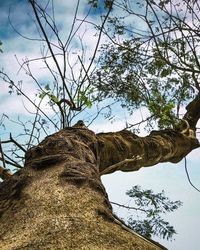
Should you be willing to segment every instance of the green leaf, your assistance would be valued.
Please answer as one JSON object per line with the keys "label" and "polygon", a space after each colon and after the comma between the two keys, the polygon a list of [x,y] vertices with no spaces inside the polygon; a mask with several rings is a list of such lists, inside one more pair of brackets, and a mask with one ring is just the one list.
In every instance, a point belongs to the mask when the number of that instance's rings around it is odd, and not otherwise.
{"label": "green leaf", "polygon": [[165,67],[161,72],[160,76],[163,77],[165,77],[171,74],[171,69],[169,68],[166,69]]}
{"label": "green leaf", "polygon": [[52,102],[53,101],[54,103],[58,103],[59,101],[59,99],[54,95],[49,95],[49,96]]}
{"label": "green leaf", "polygon": [[49,84],[46,84],[44,88],[48,91],[50,91],[50,89]]}
{"label": "green leaf", "polygon": [[43,92],[39,94],[39,98],[42,99],[47,95],[47,93],[43,91]]}
{"label": "green leaf", "polygon": [[98,0],[89,0],[88,3],[89,4],[94,8],[97,8],[98,6]]}
{"label": "green leaf", "polygon": [[92,107],[92,103],[91,100],[87,99],[86,104],[87,107],[90,108]]}

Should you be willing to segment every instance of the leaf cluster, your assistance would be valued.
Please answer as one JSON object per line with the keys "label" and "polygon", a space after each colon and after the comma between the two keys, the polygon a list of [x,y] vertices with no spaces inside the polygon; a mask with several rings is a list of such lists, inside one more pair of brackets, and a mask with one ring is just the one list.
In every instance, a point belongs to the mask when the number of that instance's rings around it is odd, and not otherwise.
{"label": "leaf cluster", "polygon": [[155,193],[151,190],[142,190],[140,186],[135,186],[125,193],[132,199],[134,204],[134,208],[142,213],[143,217],[142,219],[135,219],[132,215],[128,219],[128,225],[132,227],[135,231],[149,238],[153,236],[158,236],[161,238],[169,240],[173,237],[176,232],[174,228],[166,221],[162,218],[161,214],[165,214],[170,212],[174,212],[176,210],[182,205],[182,201],[172,201],[167,197],[165,196],[165,192],[163,191],[159,193]]}
{"label": "leaf cluster", "polygon": [[93,8],[97,8],[101,5],[103,4],[105,6],[103,7],[109,9],[112,8],[113,0],[102,0],[104,1],[100,0],[88,0],[88,4],[92,6]]}

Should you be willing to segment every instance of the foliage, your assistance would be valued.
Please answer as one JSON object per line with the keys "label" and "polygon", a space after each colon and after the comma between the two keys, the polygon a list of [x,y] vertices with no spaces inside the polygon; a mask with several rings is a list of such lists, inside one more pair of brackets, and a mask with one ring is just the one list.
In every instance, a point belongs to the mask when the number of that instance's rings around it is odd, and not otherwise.
{"label": "foliage", "polygon": [[113,0],[102,0],[104,1],[100,0],[88,0],[88,4],[92,6],[94,8],[102,7],[100,6],[103,5],[106,10],[106,8],[108,9],[112,8]]}
{"label": "foliage", "polygon": [[159,237],[167,240],[172,239],[176,232],[174,228],[166,221],[162,218],[161,214],[166,214],[170,212],[173,212],[179,208],[183,203],[179,201],[172,201],[167,197],[165,196],[165,192],[163,191],[160,193],[155,193],[151,190],[142,190],[140,186],[135,186],[133,187],[125,193],[130,197],[134,205],[133,204],[134,209],[140,213],[140,215],[137,214],[137,219],[135,219],[135,216],[130,216],[128,219],[128,225],[132,227],[138,233],[149,238],[153,236],[159,236]]}
{"label": "foliage", "polygon": [[[99,67],[93,76],[93,80],[100,91],[106,97],[112,97],[121,102],[123,107],[127,107],[130,112],[141,107],[146,107],[149,111],[153,119],[157,121],[160,128],[167,127],[171,127],[176,120],[180,117],[180,107],[187,101],[191,100],[200,89],[199,83],[200,73],[200,57],[198,52],[200,48],[200,33],[198,28],[200,23],[198,16],[199,6],[195,1],[181,1],[182,5],[177,1],[151,1],[143,0],[139,2],[126,0],[115,6],[115,10],[109,20],[110,25],[108,30],[113,32],[108,34],[108,42],[101,47],[101,53]],[[120,19],[116,17],[119,10],[121,14]],[[139,29],[135,24],[139,24]]]}

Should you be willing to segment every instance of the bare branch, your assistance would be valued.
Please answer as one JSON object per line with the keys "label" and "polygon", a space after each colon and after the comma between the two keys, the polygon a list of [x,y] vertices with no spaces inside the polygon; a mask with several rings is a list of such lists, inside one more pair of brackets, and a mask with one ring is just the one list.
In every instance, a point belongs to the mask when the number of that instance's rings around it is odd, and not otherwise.
{"label": "bare branch", "polygon": [[13,138],[10,132],[10,140],[5,140],[0,142],[3,144],[9,143],[13,143],[18,147],[25,153],[26,153],[26,150],[15,140]]}
{"label": "bare branch", "polygon": [[[7,159],[5,161],[6,163],[16,167],[17,168],[21,168],[19,169],[24,168],[19,164],[17,163],[19,162],[17,162],[10,157],[6,154],[4,152],[4,154]],[[14,152],[13,154],[15,154]]]}
{"label": "bare branch", "polygon": [[32,1],[30,0],[31,5],[33,9],[36,19],[41,30],[46,42],[50,52],[54,61],[58,71],[64,87],[67,93],[71,103],[72,103],[74,107],[75,105],[73,101],[73,99],[71,95],[65,82],[65,80],[61,71],[61,69],[59,65],[55,55],[53,51],[48,37],[39,17],[37,9],[38,6],[35,1]]}
{"label": "bare branch", "polygon": [[[2,74],[2,79],[6,82],[10,83],[11,85],[15,87],[15,90],[16,88],[18,92],[19,90],[19,93],[23,95],[32,105],[33,103],[33,106],[37,109],[38,107],[23,91],[11,80],[7,74],[1,71],[0,72],[1,76]],[[59,129],[55,123],[39,108],[39,111],[52,123],[55,127],[55,128]]]}
{"label": "bare branch", "polygon": [[[20,169],[24,167],[21,166],[17,163],[12,160],[13,161],[5,160],[5,163],[13,166]],[[0,158],[1,161],[3,159],[1,158]]]}
{"label": "bare branch", "polygon": [[147,210],[146,210],[134,207],[130,206],[123,205],[115,202],[110,201],[111,204],[116,205],[120,207],[125,208],[129,210],[134,210],[143,212],[147,213],[149,211]]}

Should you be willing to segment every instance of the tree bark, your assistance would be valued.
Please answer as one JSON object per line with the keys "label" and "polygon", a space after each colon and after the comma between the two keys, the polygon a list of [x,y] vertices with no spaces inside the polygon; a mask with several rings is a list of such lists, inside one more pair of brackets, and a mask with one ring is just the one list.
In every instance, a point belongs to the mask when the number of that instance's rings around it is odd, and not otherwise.
{"label": "tree bark", "polygon": [[169,162],[176,163],[183,159],[186,155],[194,149],[200,147],[199,141],[195,137],[191,137],[180,132],[169,129],[158,131],[152,131],[150,135],[145,137],[140,137],[134,134],[129,131],[125,130],[113,133],[102,133],[97,135],[98,141],[100,145],[100,173],[105,174],[114,172],[118,170],[125,171],[134,171],[138,170],[142,167],[152,166],[158,163],[165,162]]}
{"label": "tree bark", "polygon": [[113,172],[117,170],[128,171],[135,171],[142,167],[149,166],[166,161],[177,162],[200,144],[197,140],[171,130],[166,130],[158,132],[152,132],[149,136],[141,138],[125,130],[115,133],[95,134],[83,126],[64,129],[48,137],[37,146],[30,149],[26,155],[25,167],[0,184],[0,250],[35,249],[94,249],[125,250],[135,249],[140,250],[149,249],[165,249],[165,248],[130,231],[117,221],[113,213],[105,190],[100,179],[100,174]]}

